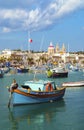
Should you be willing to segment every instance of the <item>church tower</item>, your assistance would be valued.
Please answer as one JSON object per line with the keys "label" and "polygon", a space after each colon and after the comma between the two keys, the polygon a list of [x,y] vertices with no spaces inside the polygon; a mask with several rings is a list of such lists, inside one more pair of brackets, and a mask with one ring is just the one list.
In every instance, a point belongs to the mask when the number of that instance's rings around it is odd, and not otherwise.
{"label": "church tower", "polygon": [[51,41],[50,43],[50,46],[48,48],[48,54],[54,54],[55,50],[53,45]]}
{"label": "church tower", "polygon": [[64,44],[63,42],[62,50],[60,50],[64,53],[66,53],[66,49]]}
{"label": "church tower", "polygon": [[59,45],[57,43],[55,52],[58,53],[59,53],[60,49],[59,50]]}

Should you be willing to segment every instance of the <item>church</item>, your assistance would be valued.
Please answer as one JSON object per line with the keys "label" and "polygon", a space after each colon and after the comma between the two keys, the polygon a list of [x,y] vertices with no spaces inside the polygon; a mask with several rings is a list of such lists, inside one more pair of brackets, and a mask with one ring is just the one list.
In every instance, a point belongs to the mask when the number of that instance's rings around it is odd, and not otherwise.
{"label": "church", "polygon": [[48,48],[48,53],[49,55],[54,54],[58,54],[62,55],[66,53],[66,49],[64,43],[63,44],[61,48],[60,48],[58,44],[57,43],[55,48],[52,43],[51,41],[50,44]]}

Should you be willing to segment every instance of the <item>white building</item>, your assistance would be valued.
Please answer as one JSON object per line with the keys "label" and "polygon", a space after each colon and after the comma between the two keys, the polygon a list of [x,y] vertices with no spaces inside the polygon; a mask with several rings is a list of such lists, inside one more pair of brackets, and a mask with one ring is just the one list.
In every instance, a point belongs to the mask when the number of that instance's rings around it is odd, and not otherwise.
{"label": "white building", "polygon": [[11,56],[12,52],[10,49],[4,49],[1,54],[1,57],[7,58],[7,59]]}

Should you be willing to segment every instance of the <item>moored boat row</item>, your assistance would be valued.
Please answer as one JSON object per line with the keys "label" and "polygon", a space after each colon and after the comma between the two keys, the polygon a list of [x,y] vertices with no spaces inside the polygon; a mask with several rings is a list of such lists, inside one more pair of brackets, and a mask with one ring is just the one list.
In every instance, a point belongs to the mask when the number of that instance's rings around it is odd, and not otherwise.
{"label": "moored boat row", "polygon": [[[12,93],[12,95],[11,100],[9,104],[13,104],[13,106],[19,105],[32,104],[42,103],[47,102],[51,102],[59,100],[64,96],[66,88],[69,87],[77,87],[84,86],[84,81],[72,82],[64,82],[61,86],[57,87],[57,85],[56,85],[54,80],[51,81],[50,79],[48,80],[36,80],[26,81],[21,85],[17,88],[14,87],[14,89],[13,87],[11,91],[10,89],[10,93]],[[65,73],[66,71],[68,76],[68,71],[67,71],[63,69],[63,71],[61,71],[60,70],[59,73],[63,72],[64,75],[64,71]],[[54,72],[58,72],[58,71],[55,70],[55,69],[56,68],[52,69],[56,71]],[[65,77],[67,77],[66,75]]]}

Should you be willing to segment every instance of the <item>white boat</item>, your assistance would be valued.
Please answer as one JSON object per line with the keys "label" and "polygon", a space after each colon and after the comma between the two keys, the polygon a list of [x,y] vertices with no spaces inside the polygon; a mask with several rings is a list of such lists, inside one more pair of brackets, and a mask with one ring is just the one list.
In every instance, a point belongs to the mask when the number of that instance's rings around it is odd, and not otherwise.
{"label": "white boat", "polygon": [[47,73],[47,77],[49,78],[53,77],[54,78],[62,78],[60,77],[64,78],[62,77],[68,77],[68,72],[65,68],[55,67],[57,68],[49,69],[48,69],[46,73]]}
{"label": "white boat", "polygon": [[77,82],[65,82],[61,85],[64,87],[79,87],[84,86],[84,81],[79,81]]}

